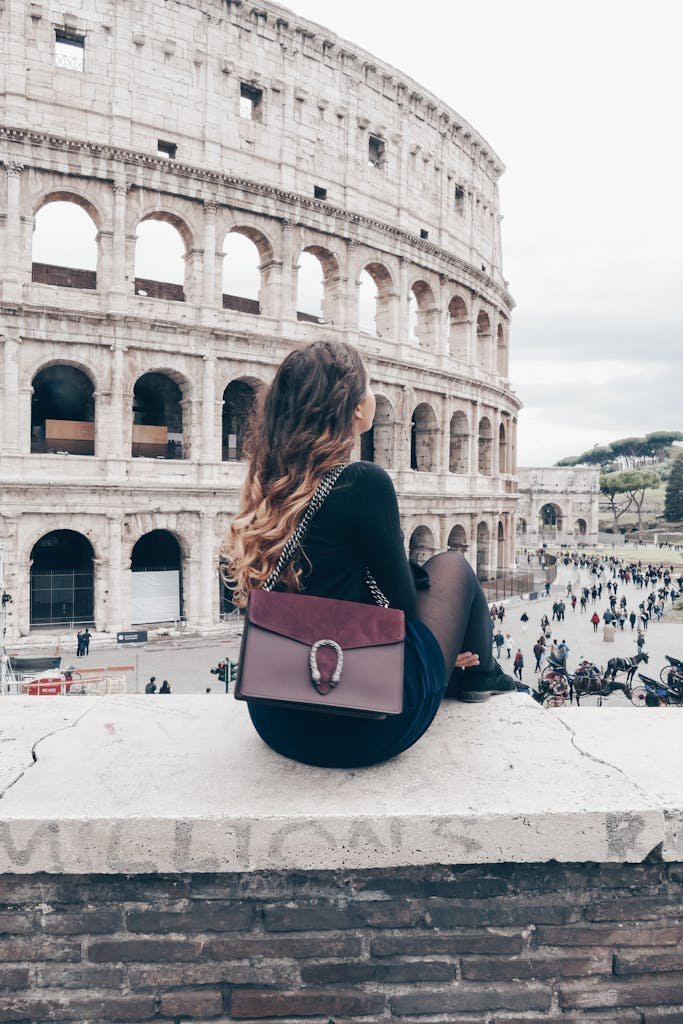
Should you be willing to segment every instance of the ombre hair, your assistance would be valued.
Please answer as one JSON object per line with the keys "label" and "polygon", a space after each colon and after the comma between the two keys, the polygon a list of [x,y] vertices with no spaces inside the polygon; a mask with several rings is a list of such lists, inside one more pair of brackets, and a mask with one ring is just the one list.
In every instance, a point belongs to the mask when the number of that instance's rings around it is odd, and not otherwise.
{"label": "ombre hair", "polygon": [[[222,550],[224,561],[221,574],[232,591],[232,602],[241,608],[246,605],[250,591],[262,585],[275,567],[284,545],[296,528],[325,471],[349,459],[354,442],[352,414],[367,392],[368,376],[358,350],[347,342],[316,342],[291,353],[283,360],[272,383],[259,394],[245,449],[249,460],[239,511],[233,520]],[[302,571],[295,559],[282,574],[281,581],[289,591],[299,591]]]}

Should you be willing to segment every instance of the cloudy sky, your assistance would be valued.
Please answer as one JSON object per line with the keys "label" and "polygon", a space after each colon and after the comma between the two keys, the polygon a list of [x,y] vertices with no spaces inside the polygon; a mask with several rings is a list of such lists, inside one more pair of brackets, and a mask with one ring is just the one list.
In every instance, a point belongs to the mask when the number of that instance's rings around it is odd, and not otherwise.
{"label": "cloudy sky", "polygon": [[439,0],[420,6],[401,0],[291,0],[295,12],[323,24],[411,75],[458,111],[482,133],[508,167],[501,182],[504,270],[517,304],[513,319],[511,362],[513,386],[525,404],[520,427],[520,463],[543,465],[618,437],[662,429],[683,429],[683,145],[682,141],[683,67],[683,0],[655,0],[647,6],[630,0],[481,0],[474,3]]}

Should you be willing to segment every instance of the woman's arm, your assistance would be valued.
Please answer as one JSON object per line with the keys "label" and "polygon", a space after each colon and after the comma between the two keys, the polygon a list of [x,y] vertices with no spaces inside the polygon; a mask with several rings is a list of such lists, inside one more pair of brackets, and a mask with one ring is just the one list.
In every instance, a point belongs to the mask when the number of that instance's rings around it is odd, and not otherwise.
{"label": "woman's arm", "polygon": [[412,574],[406,556],[400,522],[398,501],[392,480],[383,468],[370,463],[361,463],[358,479],[350,497],[353,503],[352,519],[355,543],[365,564],[388,599],[391,607],[402,609],[409,617],[414,615],[416,592]]}

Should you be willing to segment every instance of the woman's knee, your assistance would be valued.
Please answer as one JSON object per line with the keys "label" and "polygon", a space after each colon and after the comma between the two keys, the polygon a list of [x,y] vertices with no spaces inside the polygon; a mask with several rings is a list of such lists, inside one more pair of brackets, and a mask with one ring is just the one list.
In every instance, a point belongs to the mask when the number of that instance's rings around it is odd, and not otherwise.
{"label": "woman's knee", "polygon": [[468,580],[477,583],[477,578],[470,564],[462,553],[452,550],[447,550],[433,555],[423,566],[431,578],[446,575],[452,578],[457,578],[460,582]]}

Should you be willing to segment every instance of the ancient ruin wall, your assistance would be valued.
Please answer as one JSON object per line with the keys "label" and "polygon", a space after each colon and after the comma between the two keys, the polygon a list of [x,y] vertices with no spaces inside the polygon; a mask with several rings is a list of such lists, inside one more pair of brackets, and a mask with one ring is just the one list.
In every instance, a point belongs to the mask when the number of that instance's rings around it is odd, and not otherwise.
{"label": "ancient ruin wall", "polygon": [[[1,157],[2,165],[2,402],[0,455],[3,524],[17,596],[14,629],[28,630],[28,568],[33,544],[50,529],[82,531],[94,548],[96,625],[119,630],[129,619],[128,567],[134,542],[151,529],[166,529],[178,539],[183,559],[183,616],[204,628],[218,620],[217,550],[240,485],[242,465],[224,458],[221,423],[228,384],[267,382],[284,353],[317,337],[346,338],[361,346],[380,399],[374,457],[392,472],[401,497],[406,531],[418,559],[446,546],[460,546],[485,576],[511,563],[514,539],[516,422],[519,405],[508,383],[510,297],[502,274],[497,183],[503,165],[485,141],[462,118],[407,77],[325,30],[273,4],[98,3],[74,13],[55,2],[25,4],[10,0],[0,13],[3,43]],[[32,452],[31,402],[36,374],[51,363],[78,367],[92,382],[95,409],[91,455]],[[183,460],[131,458],[135,381],[148,372],[164,374],[181,389]],[[32,259],[33,229],[38,212],[54,199],[76,202],[97,227],[97,264],[89,271],[42,265]],[[182,236],[186,255],[182,285],[135,279],[136,232],[145,219],[167,220]],[[260,288],[257,302],[223,294],[223,241],[232,231],[250,238],[258,249]],[[297,310],[297,275],[304,250],[318,258],[324,283],[322,317],[308,318]],[[366,269],[378,290],[374,333],[359,330],[359,282]],[[54,41],[78,42],[81,67],[56,66]],[[57,481],[49,508],[37,499],[45,478]],[[239,116],[245,98],[252,104],[252,117]]]}

